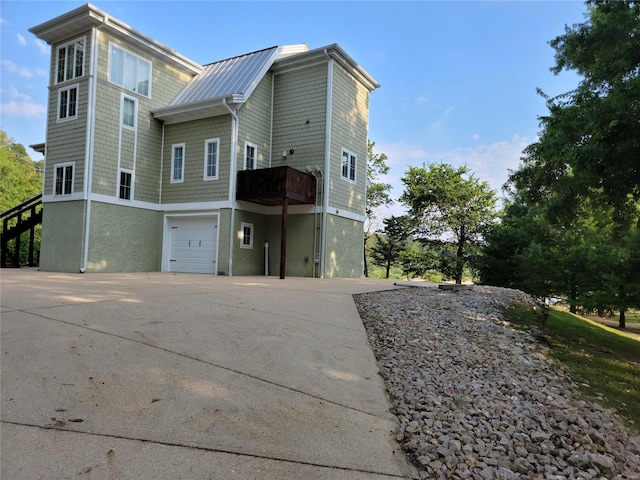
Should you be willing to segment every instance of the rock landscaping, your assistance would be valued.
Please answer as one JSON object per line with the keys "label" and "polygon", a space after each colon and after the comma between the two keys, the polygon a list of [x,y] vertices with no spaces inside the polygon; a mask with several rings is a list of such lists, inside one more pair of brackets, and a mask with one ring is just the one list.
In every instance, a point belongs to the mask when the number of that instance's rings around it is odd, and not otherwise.
{"label": "rock landscaping", "polygon": [[640,479],[640,435],[626,427],[614,413],[581,398],[575,384],[565,370],[547,356],[547,347],[537,339],[535,333],[514,329],[502,316],[503,309],[514,303],[533,304],[532,298],[518,291],[493,287],[474,286],[472,290],[446,291],[435,288],[410,288],[357,295],[356,300],[392,404],[392,410],[398,418],[397,439],[418,468],[422,479],[441,478],[486,480],[495,479]]}

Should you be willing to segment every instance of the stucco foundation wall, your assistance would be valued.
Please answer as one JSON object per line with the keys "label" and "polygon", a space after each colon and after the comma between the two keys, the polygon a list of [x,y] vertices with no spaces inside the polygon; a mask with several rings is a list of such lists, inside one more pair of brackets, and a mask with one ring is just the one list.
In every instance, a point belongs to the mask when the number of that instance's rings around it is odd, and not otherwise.
{"label": "stucco foundation wall", "polygon": [[87,265],[87,272],[133,272],[160,271],[161,267],[162,239],[162,213],[150,210],[107,204],[93,201],[92,205],[89,244],[89,257]]}
{"label": "stucco foundation wall", "polygon": [[[264,244],[266,240],[266,220],[265,216],[260,214],[238,210],[236,210],[235,221],[233,272],[233,276],[254,275],[264,275]],[[254,235],[253,244],[253,248],[249,249],[245,248],[240,248],[241,240],[241,222],[253,224],[253,231]]]}
{"label": "stucco foundation wall", "polygon": [[[293,215],[289,213],[287,217],[287,243],[285,272],[286,276],[309,277],[314,277],[314,241],[313,237],[314,225],[314,215],[297,214]],[[273,215],[268,217],[268,231],[267,238],[269,242],[269,261],[270,275],[276,276],[280,275],[281,221],[282,215]]]}
{"label": "stucco foundation wall", "polygon": [[363,222],[348,219],[328,214],[327,223],[325,256],[325,277],[330,278],[336,277],[349,278],[358,278],[363,276],[363,249],[364,227]]}
{"label": "stucco foundation wall", "polygon": [[229,234],[231,211],[230,209],[221,209],[219,213],[219,227],[218,244],[218,257],[217,264],[218,268],[217,275],[229,275]]}
{"label": "stucco foundation wall", "polygon": [[63,202],[46,203],[43,208],[43,218],[41,240],[40,263],[40,271],[78,273],[82,265],[83,257],[84,220],[86,201],[67,201]]}

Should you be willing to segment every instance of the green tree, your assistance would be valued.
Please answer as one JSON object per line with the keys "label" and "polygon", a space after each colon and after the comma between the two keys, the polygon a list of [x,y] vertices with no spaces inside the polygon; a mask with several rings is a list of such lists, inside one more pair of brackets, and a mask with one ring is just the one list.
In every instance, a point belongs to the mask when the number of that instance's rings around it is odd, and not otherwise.
{"label": "green tree", "polygon": [[14,142],[5,131],[0,130],[0,213],[26,200],[42,191],[42,175],[43,161],[33,162],[27,154],[23,145]]}
{"label": "green tree", "polygon": [[390,270],[392,265],[397,263],[400,258],[401,252],[405,251],[406,243],[411,234],[409,220],[407,216],[392,216],[383,220],[385,227],[382,235],[378,233],[376,236],[377,242],[371,250],[371,255],[374,263],[379,266],[385,267],[386,271],[385,278],[389,278]]}
{"label": "green tree", "polygon": [[483,242],[483,235],[496,218],[496,195],[487,182],[481,182],[472,175],[466,166],[455,168],[449,164],[440,163],[409,168],[402,180],[405,185],[405,190],[400,199],[407,206],[418,238],[442,241],[455,247],[454,277],[457,284],[461,284],[464,268],[473,258],[472,247]]}
{"label": "green tree", "polygon": [[389,168],[386,163],[388,158],[386,154],[382,153],[378,154],[374,153],[375,142],[368,140],[368,153],[366,185],[366,203],[365,207],[366,221],[364,239],[364,271],[365,277],[369,276],[368,266],[369,246],[373,233],[377,228],[376,222],[377,218],[377,209],[392,203],[390,193],[391,185],[380,181],[380,176],[388,173]]}

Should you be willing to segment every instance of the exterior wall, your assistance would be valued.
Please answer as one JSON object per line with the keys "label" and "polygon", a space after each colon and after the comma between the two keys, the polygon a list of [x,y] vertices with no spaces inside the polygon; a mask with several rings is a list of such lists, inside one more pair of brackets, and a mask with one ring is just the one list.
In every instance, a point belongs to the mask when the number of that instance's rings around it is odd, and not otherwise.
{"label": "exterior wall", "polygon": [[[327,80],[327,64],[322,64],[275,75],[273,127],[272,166],[289,165],[300,170],[305,171],[305,166],[316,165],[324,170]],[[282,153],[287,151],[287,158],[283,159]],[[290,149],[294,149],[293,156],[288,153]]]}
{"label": "exterior wall", "polygon": [[[289,213],[287,217],[287,245],[285,265],[286,276],[314,277],[314,261],[315,257],[313,233],[315,223],[313,214],[299,214],[293,215]],[[268,216],[267,237],[269,244],[269,265],[270,275],[279,275],[280,271],[281,225],[281,215]],[[319,269],[316,274],[319,276]]]}
{"label": "exterior wall", "polygon": [[363,249],[364,227],[363,222],[356,221],[333,215],[328,215],[326,237],[327,243],[325,249],[326,258],[325,261],[325,277],[329,278],[338,277],[350,277],[357,278],[363,276]]}
{"label": "exterior wall", "polygon": [[[87,31],[72,36],[52,46],[51,51],[49,79],[49,91],[46,148],[45,174],[43,195],[53,195],[54,175],[54,165],[60,163],[75,162],[74,171],[74,193],[83,192],[83,188],[86,153],[85,149],[86,139],[89,74],[93,46],[91,42],[91,31]],[[83,77],[55,84],[57,48],[61,45],[79,38],[85,38],[84,64]],[[58,96],[60,88],[78,84],[77,118],[58,122]]]}
{"label": "exterior wall", "polygon": [[238,111],[239,126],[238,137],[238,155],[237,170],[244,170],[245,146],[245,142],[253,143],[257,148],[255,169],[266,168],[270,167],[271,153],[270,135],[271,111],[272,77],[268,73],[261,81],[251,95],[247,102]]}
{"label": "exterior wall", "polygon": [[[215,117],[165,126],[165,135],[163,155],[162,194],[162,203],[175,203],[217,201],[227,201],[229,196],[229,171],[231,147],[231,115]],[[219,138],[218,173],[218,180],[204,180],[204,157],[205,139]],[[171,183],[172,157],[172,144],[185,143],[184,158],[184,181],[179,183]]]}
{"label": "exterior wall", "polygon": [[218,275],[229,275],[229,234],[231,213],[231,209],[220,209],[219,222],[218,267]]}
{"label": "exterior wall", "polygon": [[162,213],[143,209],[102,203],[94,201],[92,207],[89,243],[89,257],[87,265],[87,272],[126,272],[159,271],[161,264],[162,242]]}
{"label": "exterior wall", "polygon": [[[365,215],[367,143],[368,133],[368,106],[369,94],[368,90],[354,79],[338,64],[334,61],[333,78],[332,118],[330,184],[330,206],[344,209],[359,215]],[[344,148],[357,155],[356,176],[355,184],[341,177],[342,148]]]}
{"label": "exterior wall", "polygon": [[[265,216],[255,213],[237,210],[235,216],[235,229],[233,251],[233,276],[254,275],[260,275],[264,274],[264,244],[267,238],[266,220]],[[240,248],[241,236],[241,222],[253,223],[253,248],[249,249],[245,248]],[[220,232],[226,232],[228,235],[228,230]]]}
{"label": "exterior wall", "polygon": [[86,201],[67,201],[65,202],[55,202],[47,203],[43,209],[43,216],[40,261],[40,269],[44,271],[78,273],[82,267],[83,257],[84,229],[84,218],[86,206]]}
{"label": "exterior wall", "polygon": [[[114,197],[118,197],[118,167],[134,170],[133,199],[155,203],[159,202],[159,187],[161,159],[162,124],[149,113],[152,109],[167,105],[188,82],[190,77],[142,53],[133,46],[100,31],[98,57],[96,101],[94,164],[93,169],[93,192]],[[109,46],[111,42],[152,63],[150,99],[112,83],[108,80],[109,66]],[[135,132],[121,127],[121,106],[123,93],[137,100],[137,123]]]}

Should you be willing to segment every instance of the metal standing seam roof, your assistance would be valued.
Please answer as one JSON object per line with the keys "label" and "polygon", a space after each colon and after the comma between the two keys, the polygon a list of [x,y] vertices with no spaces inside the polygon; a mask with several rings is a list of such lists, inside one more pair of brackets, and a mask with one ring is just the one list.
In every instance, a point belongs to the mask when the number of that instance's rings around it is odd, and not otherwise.
{"label": "metal standing seam roof", "polygon": [[261,74],[271,66],[277,54],[278,46],[266,49],[216,62],[204,66],[204,71],[193,79],[168,106],[172,107],[200,102],[212,99],[226,97],[230,95],[249,95],[261,79]]}

